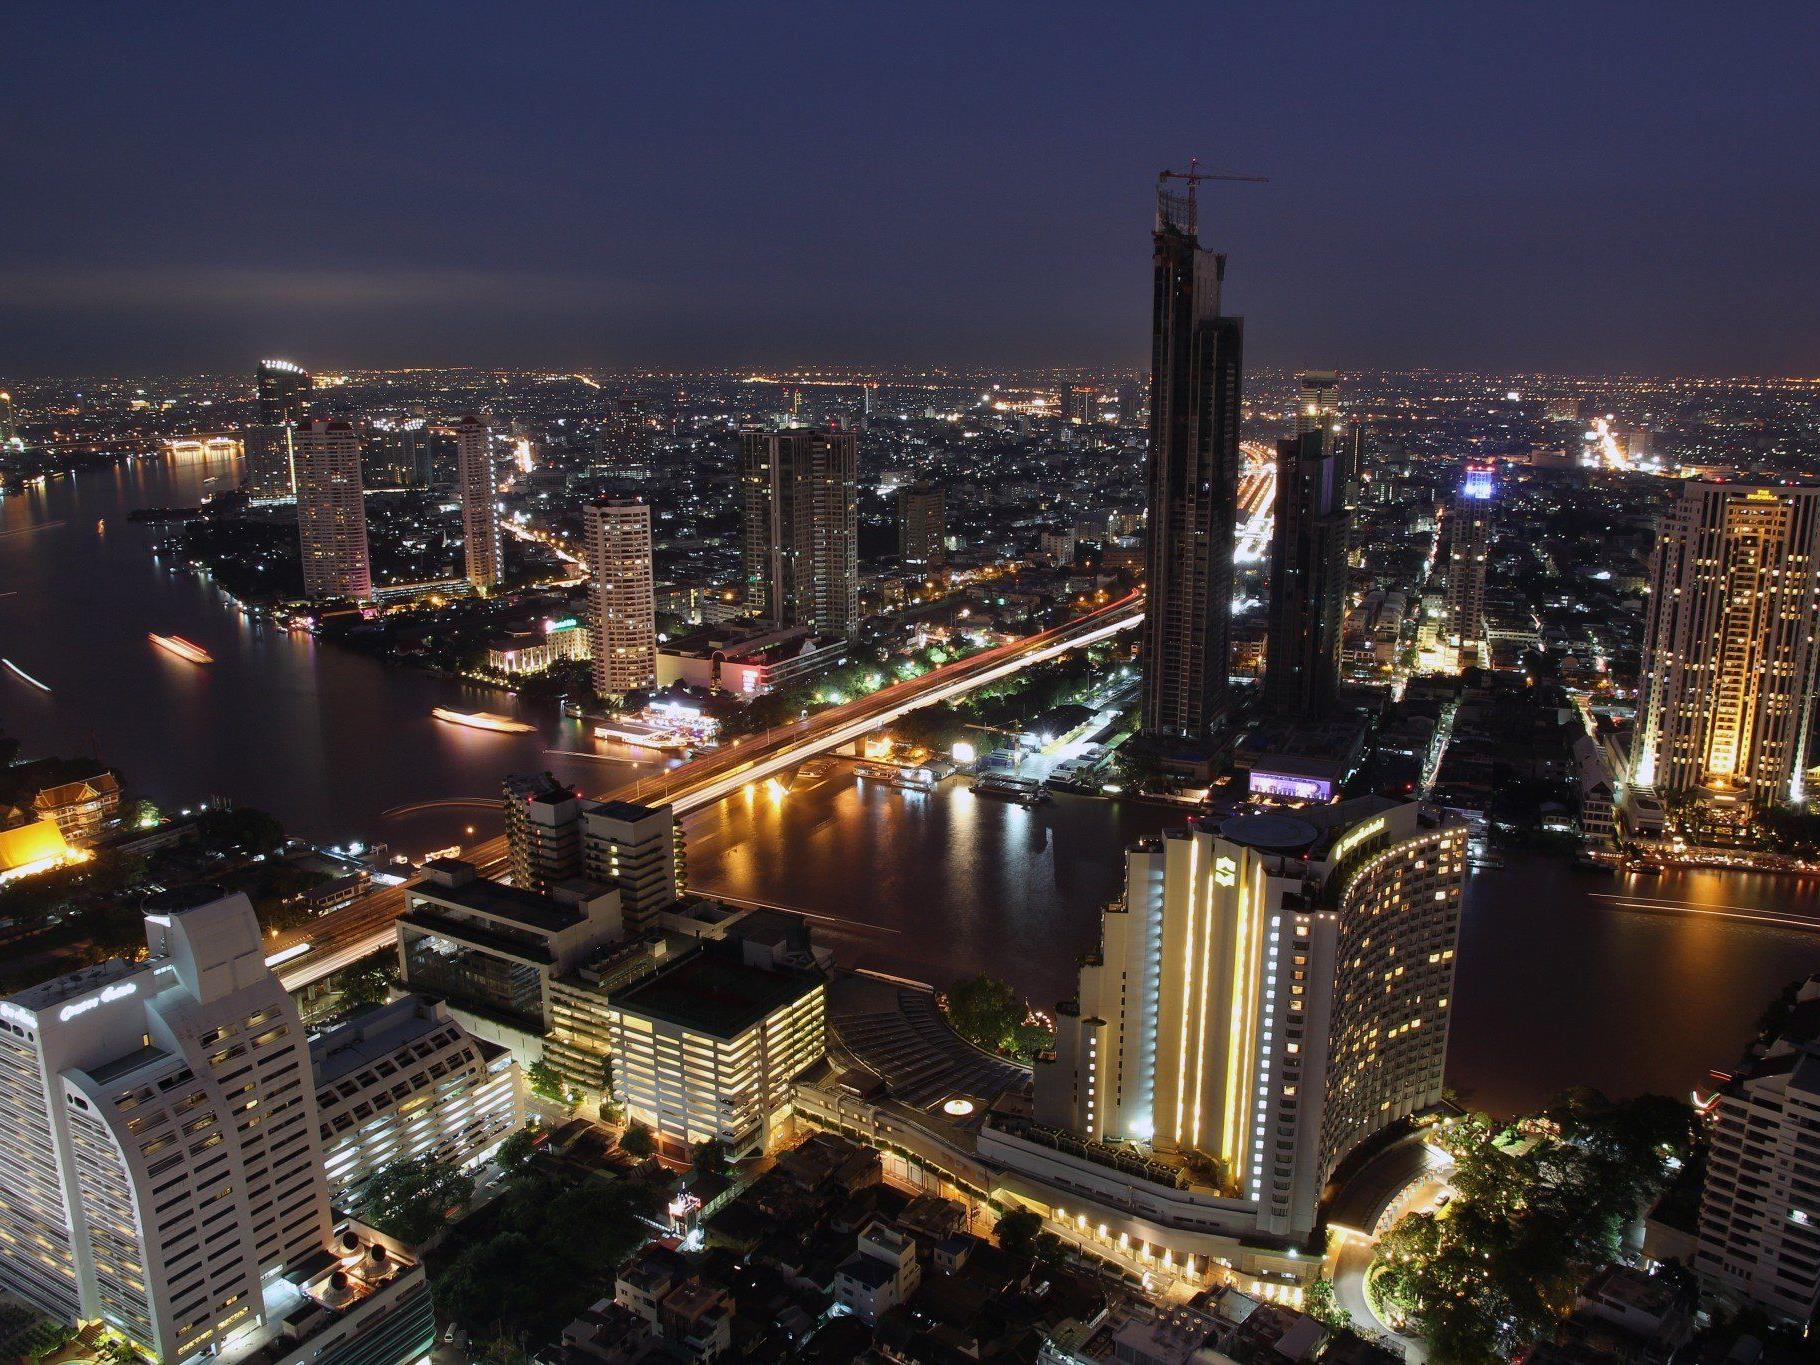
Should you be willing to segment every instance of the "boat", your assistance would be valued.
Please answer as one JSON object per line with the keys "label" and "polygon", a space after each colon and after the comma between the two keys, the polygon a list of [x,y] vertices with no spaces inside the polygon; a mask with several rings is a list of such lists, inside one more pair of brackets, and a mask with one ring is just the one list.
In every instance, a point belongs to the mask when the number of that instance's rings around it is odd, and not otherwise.
{"label": "boat", "polygon": [[148,632],[148,637],[154,645],[188,662],[201,665],[214,663],[213,656],[200,646],[180,636],[166,636]]}
{"label": "boat", "polygon": [[497,714],[484,712],[463,712],[443,707],[435,707],[431,713],[432,717],[445,722],[485,730],[508,733],[524,733],[533,731],[536,726]]}
{"label": "boat", "polygon": [[51,687],[28,673],[10,659],[0,659],[1,664],[19,678],[34,687],[48,694],[52,691]]}

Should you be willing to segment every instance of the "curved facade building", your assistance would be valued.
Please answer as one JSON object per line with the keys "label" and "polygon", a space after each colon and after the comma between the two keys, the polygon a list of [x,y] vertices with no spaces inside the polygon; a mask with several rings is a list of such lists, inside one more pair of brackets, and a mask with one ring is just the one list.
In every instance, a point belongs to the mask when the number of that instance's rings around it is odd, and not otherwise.
{"label": "curved facade building", "polygon": [[[1415,805],[1373,797],[1171,831],[1130,851],[1125,899],[1104,912],[1101,948],[1084,961],[1078,998],[1059,1005],[1056,1059],[1038,1066],[1031,1137],[1040,1143],[1065,1134],[1089,1164],[1100,1151],[1110,1171],[1140,1155],[1175,1190],[1202,1190],[1214,1202],[1195,1224],[1235,1236],[1300,1241],[1316,1227],[1322,1187],[1349,1152],[1388,1124],[1440,1102],[1467,829]],[[1130,1180],[1121,1172],[1108,1181],[1107,1195]]]}

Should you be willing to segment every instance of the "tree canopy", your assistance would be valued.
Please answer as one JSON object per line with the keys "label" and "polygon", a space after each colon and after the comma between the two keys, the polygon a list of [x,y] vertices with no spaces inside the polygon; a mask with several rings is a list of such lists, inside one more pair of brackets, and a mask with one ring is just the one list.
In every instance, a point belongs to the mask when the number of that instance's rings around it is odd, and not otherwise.
{"label": "tree canopy", "polygon": [[375,1228],[410,1245],[420,1245],[441,1230],[452,1211],[458,1211],[472,1195],[475,1181],[450,1160],[428,1155],[395,1161],[381,1168],[367,1182],[362,1192],[364,1216]]}

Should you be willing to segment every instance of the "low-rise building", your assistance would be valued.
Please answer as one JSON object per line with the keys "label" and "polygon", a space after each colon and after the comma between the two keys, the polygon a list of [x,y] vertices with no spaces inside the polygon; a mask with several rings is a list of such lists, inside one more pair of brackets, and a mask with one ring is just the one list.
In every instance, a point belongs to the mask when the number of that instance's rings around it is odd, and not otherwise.
{"label": "low-rise building", "polygon": [[705,628],[659,646],[656,677],[660,688],[678,684],[750,697],[764,694],[809,679],[836,666],[845,655],[849,644],[843,636],[817,636],[807,627],[756,630],[735,625]]}
{"label": "low-rise building", "polygon": [[114,773],[105,770],[91,777],[39,790],[33,798],[33,809],[40,817],[54,821],[66,842],[76,848],[87,848],[117,821],[121,804],[121,789]]}
{"label": "low-rise building", "polygon": [[591,656],[588,630],[572,617],[546,623],[542,628],[523,629],[503,633],[488,643],[485,661],[488,667],[508,675],[520,675],[536,673],[560,663],[589,660]]}
{"label": "low-rise building", "polygon": [[881,1222],[873,1222],[858,1234],[856,1253],[840,1265],[833,1282],[836,1301],[849,1312],[872,1325],[893,1308],[907,1301],[922,1282],[916,1242],[906,1233]]}
{"label": "low-rise building", "polygon": [[416,994],[368,1010],[310,1040],[325,1168],[338,1205],[358,1210],[363,1182],[391,1161],[431,1156],[468,1168],[526,1121],[519,1069],[508,1050],[468,1034],[443,1003]]}

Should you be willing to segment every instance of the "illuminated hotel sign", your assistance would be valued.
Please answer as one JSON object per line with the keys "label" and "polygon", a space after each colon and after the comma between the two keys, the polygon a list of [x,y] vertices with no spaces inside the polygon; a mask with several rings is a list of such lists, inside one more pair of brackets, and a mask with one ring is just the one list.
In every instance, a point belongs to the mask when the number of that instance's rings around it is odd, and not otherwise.
{"label": "illuminated hotel sign", "polygon": [[32,1028],[36,1026],[36,1018],[32,1013],[8,1002],[0,1002],[0,1017],[26,1028]]}
{"label": "illuminated hotel sign", "polygon": [[1329,856],[1329,861],[1336,864],[1362,843],[1385,830],[1387,823],[1385,816],[1378,816],[1350,830],[1336,842]]}
{"label": "illuminated hotel sign", "polygon": [[97,1008],[103,1003],[107,1003],[136,994],[136,985],[130,981],[109,986],[97,994],[65,1006],[59,1012],[58,1019],[65,1022]]}
{"label": "illuminated hotel sign", "polygon": [[1249,779],[1248,789],[1253,794],[1274,796],[1311,802],[1325,802],[1331,799],[1333,792],[1332,780],[1300,775],[1253,770]]}
{"label": "illuminated hotel sign", "polygon": [[1232,886],[1236,884],[1237,876],[1237,864],[1232,857],[1223,856],[1218,858],[1215,864],[1214,880],[1219,886]]}

